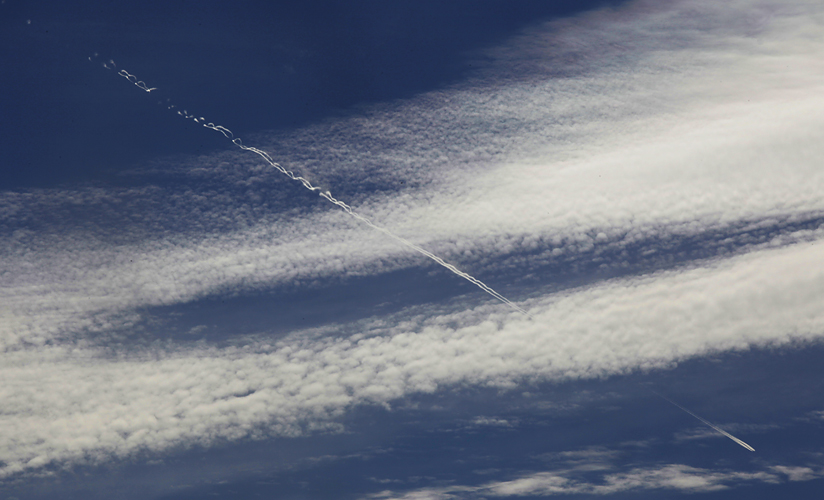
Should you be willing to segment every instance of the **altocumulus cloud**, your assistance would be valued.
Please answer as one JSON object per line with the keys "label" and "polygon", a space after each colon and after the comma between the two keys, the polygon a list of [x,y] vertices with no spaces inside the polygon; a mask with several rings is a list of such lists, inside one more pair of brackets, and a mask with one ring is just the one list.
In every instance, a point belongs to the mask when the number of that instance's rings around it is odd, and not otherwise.
{"label": "altocumulus cloud", "polygon": [[570,471],[538,472],[508,481],[494,482],[479,486],[460,486],[427,488],[400,493],[386,491],[372,495],[367,498],[394,500],[441,500],[484,497],[541,497],[576,494],[606,495],[629,491],[648,490],[676,490],[689,493],[715,491],[737,486],[762,482],[771,483],[779,483],[784,479],[782,475],[764,471],[752,473],[731,471],[720,471],[697,468],[679,464],[671,464],[661,467],[638,468],[627,471],[604,474],[599,480],[589,481],[576,478]]}
{"label": "altocumulus cloud", "polygon": [[811,273],[823,256],[821,246],[806,244],[731,258],[718,265],[612,283],[535,300],[528,305],[534,320],[499,311],[494,304],[447,315],[427,314],[362,322],[355,336],[300,337],[283,340],[274,345],[252,344],[242,348],[208,348],[135,354],[115,360],[94,356],[94,351],[63,347],[17,350],[4,354],[4,412],[0,419],[5,474],[57,461],[124,456],[143,450],[159,451],[188,443],[204,444],[247,436],[296,435],[309,428],[332,424],[331,418],[355,404],[385,404],[412,392],[429,392],[461,382],[510,388],[520,380],[558,380],[621,373],[641,367],[658,367],[688,357],[717,351],[817,337],[824,327],[819,299],[824,291],[824,272]]}
{"label": "altocumulus cloud", "polygon": [[[384,404],[408,394],[463,383],[511,387],[525,379],[552,380],[627,372],[717,351],[816,338],[824,332],[821,220],[824,215],[821,130],[824,120],[823,10],[819,2],[639,3],[538,27],[483,55],[488,66],[464,84],[286,135],[258,138],[260,147],[278,146],[286,162],[351,194],[363,214],[457,264],[480,270],[509,269],[509,275],[560,255],[582,255],[601,244],[617,249],[746,224],[767,228],[770,237],[753,246],[735,245],[732,257],[718,256],[673,269],[559,292],[535,292],[521,301],[534,320],[511,314],[481,296],[468,310],[416,309],[355,323],[325,325],[322,336],[301,334],[232,348],[167,346],[108,355],[102,347],[114,330],[129,330],[140,318],[139,309],[279,286],[322,286],[324,280],[373,275],[420,264],[418,258],[336,212],[302,206],[289,212],[287,198],[266,206],[257,192],[275,176],[236,151],[179,165],[183,175],[211,177],[215,192],[183,189],[170,204],[165,189],[8,193],[2,197],[11,235],[3,246],[0,295],[1,391],[0,459],[4,476],[42,467],[256,436],[291,435],[334,426],[334,417],[356,404]],[[88,224],[30,224],[54,202],[94,209],[110,199],[134,200],[117,206],[125,219],[140,205],[151,221],[185,216],[194,223],[188,228],[132,223],[113,225],[90,215]],[[703,476],[710,486],[724,483],[705,472],[676,467],[632,473],[660,483]],[[543,484],[565,488],[563,478],[547,477]],[[390,188],[392,179],[407,181],[404,189]]]}
{"label": "altocumulus cloud", "polygon": [[794,465],[778,465],[762,466],[760,470],[740,471],[720,468],[708,469],[674,463],[646,466],[619,466],[616,459],[621,455],[621,451],[602,448],[570,451],[557,454],[555,467],[550,470],[526,472],[507,480],[489,482],[477,485],[452,485],[422,488],[404,491],[385,490],[365,497],[371,499],[406,500],[442,500],[485,497],[542,497],[577,494],[596,495],[608,495],[625,492],[649,490],[666,490],[693,493],[716,491],[762,483],[773,484],[814,480],[824,475],[824,467],[819,463],[802,466]]}

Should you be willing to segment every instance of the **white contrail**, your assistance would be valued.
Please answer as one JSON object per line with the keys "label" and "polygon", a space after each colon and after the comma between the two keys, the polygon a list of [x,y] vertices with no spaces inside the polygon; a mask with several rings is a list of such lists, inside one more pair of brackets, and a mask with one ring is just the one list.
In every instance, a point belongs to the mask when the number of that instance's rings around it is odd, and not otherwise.
{"label": "white contrail", "polygon": [[[235,138],[233,133],[227,128],[210,122],[205,124],[205,118],[191,115],[185,110],[176,110],[177,114],[187,119],[191,118],[198,124],[221,133],[240,149],[257,154],[271,166],[294,181],[300,182],[304,187],[314,192],[340,208],[353,217],[373,228],[394,239],[400,243],[434,261],[458,276],[465,279],[513,309],[531,318],[526,311],[478,279],[460,270],[453,265],[448,263],[438,256],[376,224],[364,216],[354,211],[351,206],[333,197],[329,191],[322,191],[320,187],[314,186],[309,180],[295,174],[278,163],[266,152],[256,148],[243,145],[240,138]],[[146,92],[151,92],[157,88],[150,88],[141,80],[124,70],[120,70],[117,74],[123,77]],[[115,69],[116,65],[112,59],[102,65],[107,69]],[[175,105],[168,105],[168,109],[173,109]]]}
{"label": "white contrail", "polygon": [[133,75],[129,74],[126,70],[119,70],[118,75],[122,76],[131,82],[138,87],[147,92],[151,92],[157,88],[149,88],[143,81],[139,80]]}
{"label": "white contrail", "polygon": [[668,398],[654,391],[650,391],[679,408],[702,422],[716,431],[727,437],[746,449],[753,452],[756,450],[748,444],[732,435],[706,420]]}

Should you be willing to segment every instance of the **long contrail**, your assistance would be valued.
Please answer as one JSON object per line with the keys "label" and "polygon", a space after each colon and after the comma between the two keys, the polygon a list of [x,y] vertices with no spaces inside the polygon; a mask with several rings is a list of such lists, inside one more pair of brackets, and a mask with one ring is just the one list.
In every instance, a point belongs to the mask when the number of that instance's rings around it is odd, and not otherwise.
{"label": "long contrail", "polygon": [[[243,150],[257,154],[271,166],[294,181],[300,182],[303,186],[311,191],[316,192],[322,197],[340,208],[353,217],[388,236],[400,243],[437,263],[458,276],[468,281],[493,297],[526,316],[530,317],[526,311],[478,279],[460,270],[453,265],[448,263],[438,256],[376,224],[364,216],[358,213],[349,205],[333,197],[329,191],[324,191],[302,176],[298,176],[275,161],[268,153],[257,148],[243,145],[241,139],[236,137],[228,128],[210,122],[206,123],[205,118],[191,115],[185,110],[176,110],[177,114],[187,119],[191,119],[205,127],[221,133],[235,145]],[[123,77],[142,90],[149,92],[158,89],[154,87],[150,88],[146,83],[124,70],[119,70],[117,74]],[[102,65],[107,69],[117,69],[113,59]],[[172,110],[175,106],[169,104],[168,109]],[[94,59],[89,57],[90,62]]]}
{"label": "long contrail", "polygon": [[694,417],[721,434],[727,437],[746,449],[753,452],[756,450],[748,444],[732,435],[708,421],[699,416],[675,402],[668,398],[654,391],[650,391]]}

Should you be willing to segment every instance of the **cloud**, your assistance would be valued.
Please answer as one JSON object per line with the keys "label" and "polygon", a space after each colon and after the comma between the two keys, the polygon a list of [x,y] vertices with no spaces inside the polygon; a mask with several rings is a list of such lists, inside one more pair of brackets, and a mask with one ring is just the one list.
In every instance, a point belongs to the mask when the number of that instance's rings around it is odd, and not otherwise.
{"label": "cloud", "polygon": [[[556,261],[619,268],[644,263],[626,277],[560,288],[549,273],[540,276],[541,286],[519,296],[532,321],[474,296],[457,305],[420,305],[386,316],[326,325],[280,338],[238,339],[236,347],[163,345],[106,349],[118,332],[134,332],[145,309],[286,286],[308,289],[422,265],[419,258],[337,211],[308,207],[307,199],[241,151],[177,162],[183,186],[4,193],[0,209],[7,217],[0,259],[0,400],[0,471],[5,476],[36,469],[251,437],[295,435],[334,427],[334,418],[357,404],[387,404],[406,395],[466,383],[508,388],[527,380],[587,378],[666,366],[683,359],[715,352],[819,338],[824,333],[822,220],[824,216],[821,127],[824,107],[820,3],[756,3],[742,19],[737,5],[702,2],[640,3],[539,27],[486,54],[490,65],[466,83],[278,136],[261,135],[256,146],[282,152],[284,162],[324,184],[376,222],[466,269],[511,279]],[[662,487],[699,490],[723,487],[730,480],[765,480],[673,465],[669,468],[641,469],[604,478],[600,488]],[[548,473],[488,486],[488,491],[553,491],[580,487],[568,478]],[[420,490],[419,495],[455,495],[454,490]],[[690,254],[678,241],[711,250]]]}
{"label": "cloud", "polygon": [[[532,473],[513,480],[492,482],[478,486],[453,486],[426,488],[398,493],[388,490],[371,495],[367,498],[394,500],[475,498],[479,496],[492,497],[512,497],[568,495],[573,494],[608,495],[629,491],[650,490],[675,490],[687,493],[717,491],[747,484],[760,483],[776,484],[781,482],[780,476],[767,472],[742,472],[696,468],[680,464],[669,464],[657,467],[635,468],[626,472],[606,473],[594,481],[577,478],[566,471]],[[805,481],[819,476],[809,475]]]}
{"label": "cloud", "polygon": [[398,492],[387,490],[367,496],[366,498],[407,500],[418,499],[437,499],[442,500],[485,497],[541,497],[578,494],[595,495],[609,495],[627,492],[649,490],[674,490],[685,493],[711,492],[761,483],[778,484],[787,481],[808,481],[822,477],[824,470],[820,465],[802,466],[776,465],[753,471],[739,471],[727,469],[709,469],[674,463],[643,466],[621,467],[614,463],[622,452],[603,448],[570,451],[556,454],[557,462],[552,470],[524,473],[513,479],[494,481],[478,485],[453,485],[423,488]]}
{"label": "cloud", "polygon": [[[639,3],[615,13],[601,13],[539,27],[489,54],[493,62],[471,82],[392,106],[368,110],[361,116],[321,124],[261,146],[279,151],[286,163],[339,187],[364,213],[399,234],[463,264],[484,269],[486,261],[522,251],[544,250],[557,255],[576,255],[604,241],[617,241],[618,248],[659,235],[697,234],[740,221],[786,220],[804,214],[818,218],[824,209],[819,196],[824,180],[815,160],[821,153],[814,131],[821,127],[822,81],[816,41],[808,35],[820,27],[820,15],[804,2],[780,9],[766,2],[748,10],[748,16],[709,3],[655,7]],[[333,276],[387,271],[419,261],[377,236],[329,212],[303,214],[292,220],[251,199],[264,192],[267,198],[285,185],[254,156],[227,153],[186,166],[190,177],[210,172],[212,188],[173,194],[152,187],[128,193],[58,193],[57,198],[92,209],[124,204],[158,222],[146,226],[127,224],[143,244],[89,245],[89,231],[59,232],[55,238],[24,244],[25,258],[5,258],[12,275],[27,286],[8,292],[33,306],[12,313],[15,318],[40,317],[38,324],[21,326],[3,337],[35,342],[100,321],[101,312],[184,301],[234,288],[244,289]],[[68,203],[56,203],[50,192],[27,196],[37,200],[21,209],[23,195],[9,195],[5,210],[28,222],[37,214],[61,213]],[[374,194],[366,185],[398,185],[399,180],[417,187]],[[579,61],[562,78],[547,69],[556,61]],[[32,289],[31,266],[38,269],[51,293]],[[60,293],[62,277],[76,293]],[[247,229],[213,234],[234,225]],[[187,231],[169,220],[186,220]],[[113,233],[106,224],[97,233]]]}
{"label": "cloud", "polygon": [[[725,436],[710,428],[704,427],[698,427],[693,429],[676,433],[674,437],[676,442],[680,442],[703,439],[708,439],[723,438]],[[732,424],[726,423],[719,426],[731,433],[762,433],[780,428],[780,426],[775,424]]]}
{"label": "cloud", "polygon": [[378,318],[345,326],[356,334],[297,335],[270,345],[263,340],[231,348],[204,347],[124,353],[112,360],[91,349],[60,347],[7,352],[2,366],[4,411],[0,418],[0,457],[7,473],[51,463],[130,455],[142,450],[156,452],[193,444],[205,445],[250,436],[292,436],[327,427],[331,419],[357,404],[386,404],[413,392],[429,392],[462,383],[508,388],[524,380],[562,380],[624,373],[641,368],[666,367],[674,361],[718,351],[817,338],[824,332],[824,317],[819,306],[824,287],[824,274],[813,271],[823,257],[821,245],[801,245],[732,258],[715,267],[665,273],[550,296],[527,303],[534,320],[497,310],[493,304],[443,316],[424,311],[413,317]]}
{"label": "cloud", "polygon": [[608,469],[612,467],[610,463],[620,455],[620,451],[601,447],[590,447],[585,449],[543,454],[539,457],[544,461],[550,462],[556,465],[561,464],[566,468],[578,470],[591,470]]}
{"label": "cloud", "polygon": [[492,417],[480,416],[475,418],[470,422],[470,426],[475,427],[483,427],[487,426],[498,427],[511,427],[516,424],[511,421],[504,418]]}
{"label": "cloud", "polygon": [[658,467],[633,469],[628,472],[605,474],[601,483],[592,483],[570,479],[565,474],[539,473],[513,480],[488,484],[482,487],[494,496],[531,496],[565,494],[593,494],[606,495],[626,491],[652,489],[670,489],[688,492],[697,492],[714,491],[729,488],[731,483],[736,485],[748,482],[760,482],[777,483],[779,478],[764,472],[749,473],[726,471],[715,471],[678,464],[671,464]]}
{"label": "cloud", "polygon": [[[728,241],[730,228],[766,227],[764,242],[779,244],[804,221],[815,235],[822,228],[824,176],[816,160],[824,153],[815,131],[821,129],[824,104],[820,51],[821,14],[814,3],[748,5],[746,10],[706,3],[639,4],[540,26],[485,55],[489,66],[464,84],[272,138],[264,135],[248,142],[278,153],[277,159],[324,184],[379,224],[472,272],[495,274],[560,261],[604,258],[599,252],[612,251],[616,259],[635,246],[648,255],[668,249],[666,242],[679,239],[711,249],[705,258],[740,250],[751,230]],[[192,301],[205,296],[381,273],[422,264],[420,259],[370,230],[318,205],[307,209],[310,195],[244,152],[228,152],[162,169],[183,174],[184,187],[6,193],[3,203],[8,227],[17,234],[2,257],[6,324],[0,338],[6,346],[45,342],[87,329],[100,331],[132,323],[135,308]],[[631,258],[601,264],[625,267]]]}
{"label": "cloud", "polygon": [[806,481],[818,478],[824,476],[824,471],[820,470],[816,471],[809,467],[797,466],[773,466],[771,469],[782,474],[786,475],[789,481]]}

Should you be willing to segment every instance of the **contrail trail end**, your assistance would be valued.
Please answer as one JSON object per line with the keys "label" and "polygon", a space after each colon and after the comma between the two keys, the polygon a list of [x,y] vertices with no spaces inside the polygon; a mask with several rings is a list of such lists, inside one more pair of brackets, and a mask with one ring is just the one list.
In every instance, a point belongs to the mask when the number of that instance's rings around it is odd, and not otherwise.
{"label": "contrail trail end", "polygon": [[706,425],[735,442],[746,449],[753,452],[756,450],[748,444],[732,435],[706,420],[680,405],[668,398],[652,390],[650,391],[687,413],[699,420]]}

